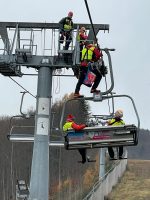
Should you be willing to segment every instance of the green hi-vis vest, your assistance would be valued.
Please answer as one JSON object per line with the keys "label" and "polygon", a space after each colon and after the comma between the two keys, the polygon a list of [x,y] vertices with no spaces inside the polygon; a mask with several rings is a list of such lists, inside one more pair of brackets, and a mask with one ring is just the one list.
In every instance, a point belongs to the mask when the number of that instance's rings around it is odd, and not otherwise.
{"label": "green hi-vis vest", "polygon": [[109,121],[109,125],[115,126],[124,125],[125,125],[125,123],[122,119],[118,120],[114,119],[112,119]]}
{"label": "green hi-vis vest", "polygon": [[66,122],[63,127],[63,130],[64,132],[70,129],[72,129],[72,123],[74,122]]}
{"label": "green hi-vis vest", "polygon": [[85,47],[82,51],[82,55],[81,60],[92,60],[93,52],[95,48],[96,47],[92,47],[88,49],[86,48]]}
{"label": "green hi-vis vest", "polygon": [[71,20],[66,19],[66,23],[64,25],[64,29],[67,30],[71,30],[72,29]]}

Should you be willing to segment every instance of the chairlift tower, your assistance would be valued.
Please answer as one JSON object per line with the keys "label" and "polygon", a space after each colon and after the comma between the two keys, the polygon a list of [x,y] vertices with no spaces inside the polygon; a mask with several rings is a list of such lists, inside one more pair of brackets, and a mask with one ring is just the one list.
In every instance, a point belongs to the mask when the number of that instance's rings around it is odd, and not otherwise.
{"label": "chairlift tower", "polygon": [[[22,67],[33,68],[37,69],[38,73],[38,80],[36,102],[35,126],[34,135],[34,142],[32,162],[31,173],[31,177],[29,187],[29,200],[49,200],[49,164],[51,163],[49,160],[49,139],[51,127],[50,128],[51,115],[50,117],[51,109],[52,87],[52,83],[53,71],[59,69],[67,67],[68,68],[72,68],[79,64],[80,54],[79,46],[77,40],[78,31],[80,26],[84,26],[89,32],[88,36],[88,40],[94,40],[94,34],[92,29],[91,24],[74,24],[74,29],[73,34],[76,34],[76,40],[72,42],[70,48],[67,50],[61,49],[59,42],[59,23],[42,23],[20,22],[0,22],[0,31],[1,41],[2,47],[0,47],[0,73],[5,76],[12,76],[21,77],[24,75],[21,71]],[[38,45],[34,42],[36,32],[42,32],[42,31],[54,34],[58,36],[56,41],[58,48],[56,52],[53,52],[53,48],[48,48],[50,51],[49,55],[40,54],[38,50]],[[95,33],[97,34],[100,30],[109,31],[109,24],[94,24]],[[28,39],[22,37],[28,33],[29,37]],[[13,33],[13,38],[11,43],[10,35]],[[44,44],[46,44],[46,38],[44,35]],[[63,58],[67,55],[67,61]],[[44,47],[44,51],[46,51],[46,47]]]}

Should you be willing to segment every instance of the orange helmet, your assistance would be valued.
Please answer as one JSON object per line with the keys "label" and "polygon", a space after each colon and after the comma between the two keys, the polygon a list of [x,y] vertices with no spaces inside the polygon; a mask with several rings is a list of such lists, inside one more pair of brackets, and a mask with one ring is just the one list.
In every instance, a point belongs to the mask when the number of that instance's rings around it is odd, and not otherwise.
{"label": "orange helmet", "polygon": [[69,10],[68,17],[73,17],[73,13],[74,12],[70,11]]}

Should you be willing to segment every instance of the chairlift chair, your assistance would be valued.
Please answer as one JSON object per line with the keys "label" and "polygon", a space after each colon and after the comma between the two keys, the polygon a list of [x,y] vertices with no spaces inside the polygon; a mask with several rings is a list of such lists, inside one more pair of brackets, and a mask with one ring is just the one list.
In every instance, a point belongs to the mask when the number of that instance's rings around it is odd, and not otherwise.
{"label": "chairlift chair", "polygon": [[[130,96],[126,95],[103,95],[101,100],[105,100],[110,98],[121,97],[126,97],[130,99],[132,103],[137,119],[138,123],[138,125],[131,124],[118,126],[99,126],[87,127],[79,131],[72,130],[68,130],[65,135],[65,148],[68,150],[72,150],[82,148],[87,148],[85,149],[92,148],[98,148],[109,147],[128,146],[132,146],[137,145],[138,141],[138,137],[139,131],[140,122],[139,118],[135,104],[133,100]],[[94,101],[92,97],[84,97],[80,99],[70,99],[65,102],[63,108],[60,124],[60,128],[63,132],[62,128],[62,124],[64,116],[66,105],[68,102],[76,100],[80,101],[81,100],[89,100]]]}

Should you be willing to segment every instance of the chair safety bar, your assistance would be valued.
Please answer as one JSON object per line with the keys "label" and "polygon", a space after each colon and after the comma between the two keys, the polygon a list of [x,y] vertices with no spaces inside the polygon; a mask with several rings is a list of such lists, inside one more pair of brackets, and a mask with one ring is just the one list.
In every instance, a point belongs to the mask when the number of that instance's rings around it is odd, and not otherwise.
{"label": "chair safety bar", "polygon": [[65,137],[65,147],[67,150],[71,150],[75,149],[84,148],[88,149],[89,148],[99,148],[108,147],[113,146],[111,147],[124,146],[133,146],[137,144],[137,127],[133,124],[131,125],[111,126],[90,127],[88,127],[84,129],[81,131],[76,131],[72,130],[68,131]]}
{"label": "chair safety bar", "polygon": [[[32,134],[8,134],[7,136],[8,140],[12,141],[13,142],[34,142],[34,135]],[[64,147],[64,141],[49,141],[49,146],[58,147]]]}

